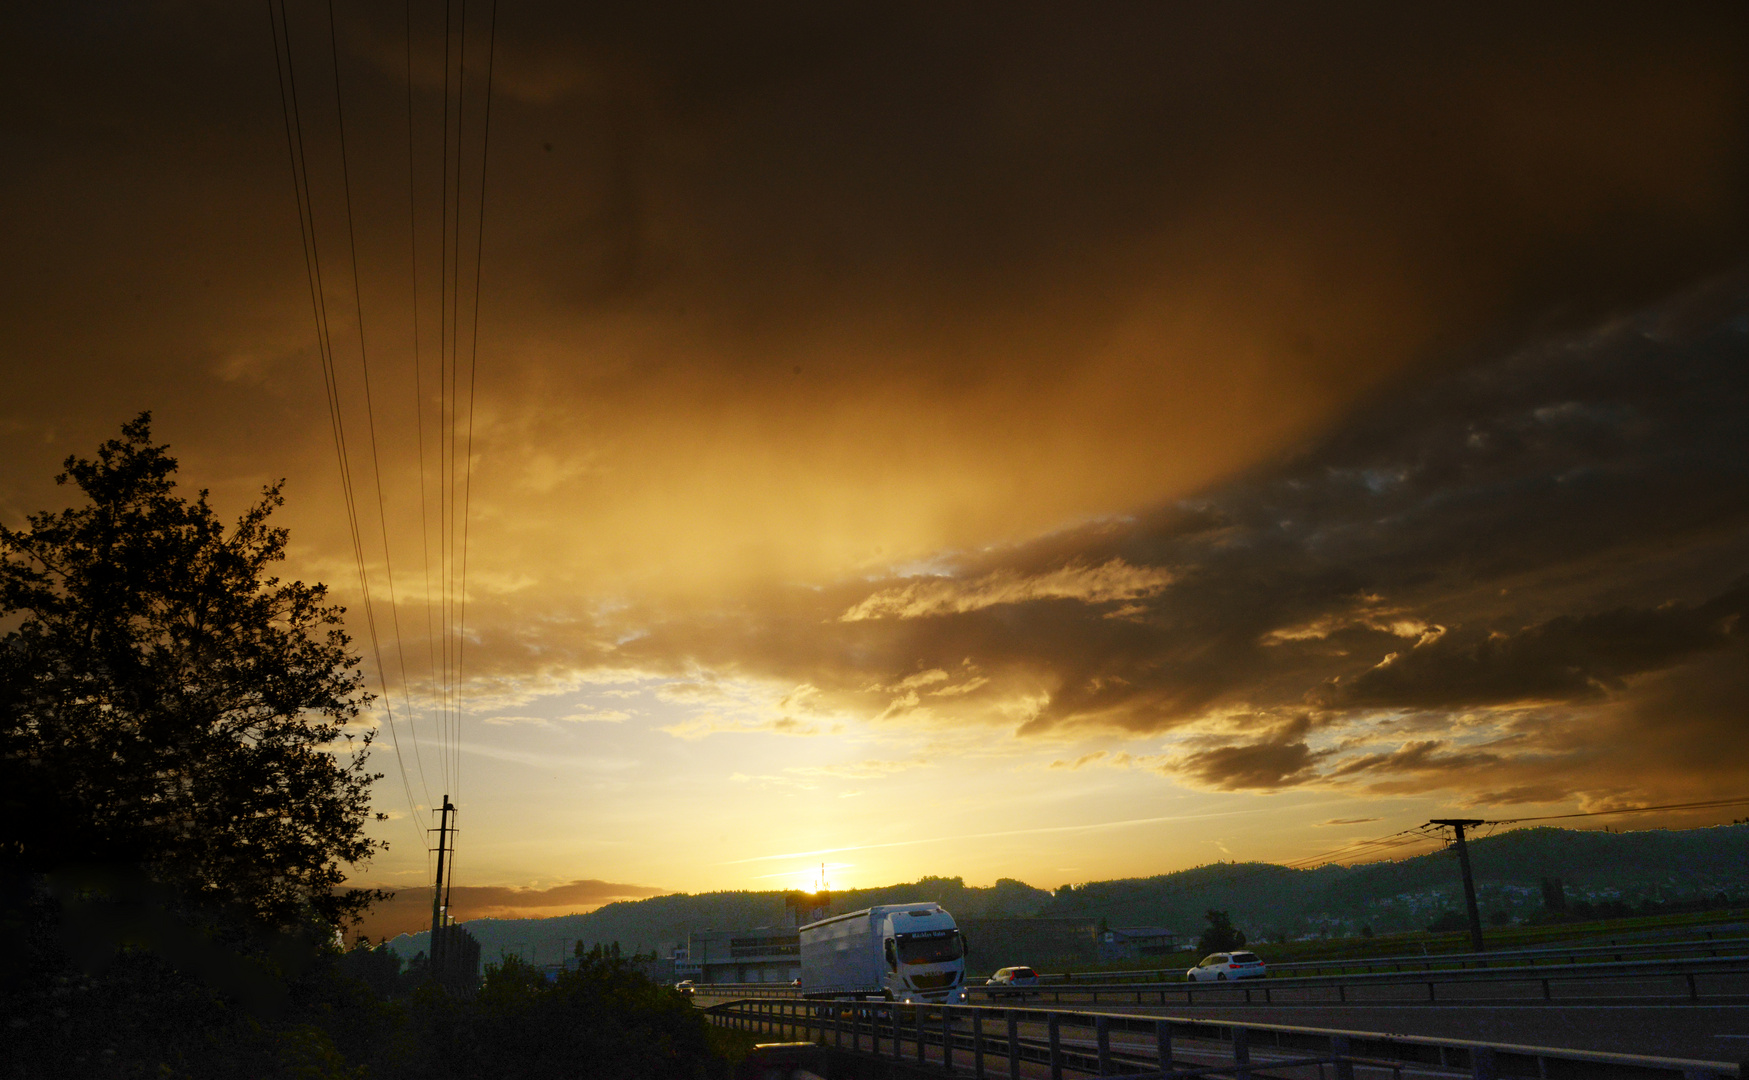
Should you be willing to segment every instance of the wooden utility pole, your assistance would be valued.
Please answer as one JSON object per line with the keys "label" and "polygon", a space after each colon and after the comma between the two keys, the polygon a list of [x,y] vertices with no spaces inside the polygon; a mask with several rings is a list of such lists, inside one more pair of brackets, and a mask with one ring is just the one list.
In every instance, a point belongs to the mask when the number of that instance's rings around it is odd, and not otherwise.
{"label": "wooden utility pole", "polygon": [[1455,833],[1455,844],[1460,864],[1471,939],[1472,952],[1484,952],[1484,946],[1473,875],[1466,843],[1465,828],[1483,825],[1485,821],[1476,819],[1433,819],[1428,824],[1438,826],[1451,827]]}
{"label": "wooden utility pole", "polygon": [[440,813],[438,857],[434,887],[431,930],[431,947],[429,956],[433,977],[440,977],[440,948],[444,919],[443,904],[445,880],[445,868],[450,816],[455,809],[445,793]]}

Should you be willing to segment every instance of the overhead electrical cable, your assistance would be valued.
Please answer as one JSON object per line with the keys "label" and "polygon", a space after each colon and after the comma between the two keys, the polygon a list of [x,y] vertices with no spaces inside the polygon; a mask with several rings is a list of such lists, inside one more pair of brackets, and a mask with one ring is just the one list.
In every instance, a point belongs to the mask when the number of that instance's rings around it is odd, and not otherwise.
{"label": "overhead electrical cable", "polygon": [[[431,716],[435,721],[442,715],[436,647],[436,627],[433,622],[430,552],[431,531],[429,522],[423,414],[425,410],[423,388],[419,309],[418,232],[414,106],[412,66],[413,50],[412,0],[406,0],[404,7],[406,41],[405,68],[410,272],[417,460],[419,479],[420,516],[427,654],[429,673],[427,685],[432,704]],[[426,788],[427,805],[431,805],[430,793]]]}
{"label": "overhead electrical cable", "polygon": [[438,433],[438,566],[439,588],[438,609],[440,673],[439,710],[435,719],[440,733],[440,767],[447,783],[449,772],[449,716],[451,705],[450,601],[449,584],[449,472],[451,463],[449,368],[451,350],[449,324],[450,311],[448,278],[450,273],[449,190],[450,119],[453,10],[448,0],[444,6],[442,131],[439,179],[440,272],[438,286],[439,310]]}
{"label": "overhead electrical cable", "polygon": [[[378,675],[387,707],[389,698],[369,602],[370,594],[368,574],[363,552],[344,429],[344,416],[333,358],[332,338],[325,300],[313,199],[309,181],[307,152],[304,145],[302,120],[295,83],[295,65],[289,26],[282,0],[276,12],[274,0],[268,0],[268,12],[295,196],[299,214],[300,234],[317,333],[318,350],[352,544],[374,650],[378,657]],[[425,839],[418,829],[417,813],[393,716],[389,711],[390,748],[395,757],[410,812],[408,819],[422,847]]]}
{"label": "overhead electrical cable", "polygon": [[[391,623],[417,768],[424,784],[422,756],[419,752],[417,728],[412,719],[403,641],[398,618],[398,599],[395,587],[370,376],[347,147],[336,21],[332,0],[328,0],[327,9],[339,149],[348,243],[360,356],[360,364],[374,483],[390,604]],[[374,601],[366,589],[365,604],[379,676],[384,689],[384,708],[393,726],[392,698],[388,690],[374,612]]]}
{"label": "overhead electrical cable", "polygon": [[[399,616],[401,582],[396,582],[387,507],[392,500],[374,402],[383,371],[372,371],[371,343],[364,311],[358,219],[351,179],[354,153],[349,134],[334,0],[325,0],[345,227],[346,259],[351,275],[362,400],[351,405],[355,420],[362,404],[371,471],[389,619],[379,619],[359,487],[366,480],[353,469],[345,421],[348,408],[326,286],[315,206],[313,174],[295,79],[295,57],[286,0],[268,0],[268,11],[323,380],[363,615],[388,735],[416,833],[418,802],[411,787],[415,773],[429,806],[437,793],[425,765],[420,729],[426,726],[447,805],[460,788],[471,538],[472,474],[477,415],[484,239],[495,65],[497,3],[490,4],[483,109],[479,122],[477,175],[467,122],[469,90],[467,75],[470,13],[466,0],[444,0],[442,134],[439,167],[438,368],[436,377],[436,462],[429,456],[426,435],[428,338],[422,321],[421,272],[421,172],[414,84],[415,50],[413,4],[403,1],[411,333],[427,676],[415,681]],[[399,677],[402,716],[396,717],[388,663],[392,653]],[[451,891],[454,873],[453,857],[439,875],[442,893]],[[429,691],[429,718],[420,716],[428,695],[414,693],[418,681]],[[463,343],[468,347],[466,379],[461,372]],[[470,282],[466,256],[470,242],[474,248]],[[410,751],[416,767],[405,766]]]}
{"label": "overhead electrical cable", "polygon": [[[489,24],[488,59],[482,138],[473,309],[468,398],[468,427],[464,461],[465,470],[462,536],[462,556],[457,667],[458,685],[465,680],[466,615],[469,526],[471,522],[471,473],[477,379],[477,362],[487,177],[494,65],[497,0],[492,0]],[[459,801],[460,777],[458,769],[456,788]],[[457,725],[458,743],[460,735],[460,717],[458,712]]]}
{"label": "overhead electrical cable", "polygon": [[1349,860],[1393,849],[1415,845],[1433,839],[1417,829],[1408,829],[1379,838],[1352,842],[1342,847],[1282,864],[1291,869],[1304,869],[1344,860]]}
{"label": "overhead electrical cable", "polygon": [[449,276],[450,344],[449,386],[450,400],[450,516],[447,527],[450,545],[449,586],[450,633],[452,641],[451,698],[449,733],[453,749],[451,783],[459,786],[460,752],[460,663],[461,641],[459,578],[460,551],[457,533],[460,435],[460,398],[458,390],[460,358],[460,287],[463,255],[462,206],[464,195],[462,181],[465,152],[466,54],[468,31],[468,12],[466,0],[461,0],[459,6],[457,43],[456,136],[454,162],[454,182],[451,190],[450,209],[453,240],[450,249],[452,263]]}
{"label": "overhead electrical cable", "polygon": [[1522,817],[1483,822],[1488,825],[1503,825],[1534,821],[1558,820],[1602,816],[1609,816],[1657,812],[1709,809],[1749,805],[1749,797],[1734,798],[1617,809]]}
{"label": "overhead electrical cable", "polygon": [[1282,864],[1253,864],[1234,868],[1231,872],[1206,880],[1181,882],[1162,890],[1159,895],[1166,896],[1184,895],[1218,887],[1228,887],[1262,876],[1281,872],[1303,871],[1344,859],[1352,859],[1425,843],[1438,841],[1437,837],[1425,834],[1419,829],[1408,829],[1386,836],[1353,842],[1331,850]]}

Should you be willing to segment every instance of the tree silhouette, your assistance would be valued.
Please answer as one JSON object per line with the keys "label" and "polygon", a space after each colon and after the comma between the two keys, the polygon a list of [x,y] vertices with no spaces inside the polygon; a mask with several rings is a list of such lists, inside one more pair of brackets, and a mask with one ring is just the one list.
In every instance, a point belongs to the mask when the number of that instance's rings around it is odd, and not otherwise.
{"label": "tree silhouette", "polygon": [[69,457],[56,483],[77,485],[89,505],[32,515],[20,531],[0,527],[0,619],[16,623],[0,642],[0,862],[30,876],[96,866],[174,894],[178,908],[216,912],[260,932],[319,922],[338,927],[362,911],[377,893],[340,890],[346,864],[365,861],[377,845],[367,837],[370,735],[344,731],[367,702],[336,607],[327,605],[325,586],[281,581],[267,570],[284,556],[288,532],[267,523],[284,499],[274,483],[228,532],[209,505],[205,489],[191,502],[174,492],[177,462],[151,440],[149,413],[142,413],[88,460]]}
{"label": "tree silhouette", "polygon": [[1203,931],[1199,939],[1199,951],[1206,953],[1229,951],[1240,948],[1246,943],[1246,935],[1232,925],[1228,912],[1222,910],[1208,909],[1204,915],[1210,926]]}

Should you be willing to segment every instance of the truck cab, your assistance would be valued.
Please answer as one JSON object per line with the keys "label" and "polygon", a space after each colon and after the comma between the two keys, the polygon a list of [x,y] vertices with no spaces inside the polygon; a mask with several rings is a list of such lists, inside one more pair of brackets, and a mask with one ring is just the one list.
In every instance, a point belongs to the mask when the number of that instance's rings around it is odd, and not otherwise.
{"label": "truck cab", "polygon": [[963,987],[964,975],[965,940],[949,913],[932,905],[933,910],[902,910],[890,912],[887,917],[883,953],[887,968],[885,986],[889,997],[897,1001],[964,1002],[966,995]]}

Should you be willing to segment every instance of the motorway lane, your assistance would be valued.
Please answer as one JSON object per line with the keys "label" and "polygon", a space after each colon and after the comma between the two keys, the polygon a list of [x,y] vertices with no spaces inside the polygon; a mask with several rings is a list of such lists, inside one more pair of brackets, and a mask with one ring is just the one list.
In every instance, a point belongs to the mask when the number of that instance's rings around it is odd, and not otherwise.
{"label": "motorway lane", "polygon": [[[1169,1008],[1199,1008],[1227,1003],[1265,1003],[1304,1005],[1377,1004],[1412,1004],[1429,1002],[1428,980],[1408,976],[1358,977],[1342,984],[1305,984],[1293,979],[1248,980],[1236,983],[1168,984],[1148,990],[1103,989],[1096,992],[1071,986],[1047,987],[1028,1001],[1044,1006],[1108,1008],[1123,1004],[1152,1004]],[[1435,1004],[1479,1003],[1540,1004],[1547,992],[1556,1003],[1609,1005],[1681,1003],[1690,1000],[1689,972],[1645,972],[1626,977],[1548,978],[1529,969],[1499,969],[1483,979],[1444,981],[1433,975]],[[1703,1002],[1714,1004],[1749,1004],[1749,971],[1694,971],[1694,987]]]}
{"label": "motorway lane", "polygon": [[1101,1004],[1099,1011],[1133,1015],[1162,1016],[1324,1028],[1731,1062],[1749,1061],[1749,1005],[1563,1005],[1340,1005],[1149,1007]]}
{"label": "motorway lane", "polygon": [[[1140,1006],[1104,1002],[1080,1007],[1089,1012],[1280,1025],[1382,1033],[1725,1062],[1749,1062],[1749,1005],[1669,1004],[1405,1004],[1185,1006]],[[1076,1006],[1064,1004],[1060,1011],[1076,1011]],[[701,994],[698,1005],[712,1003]]]}

